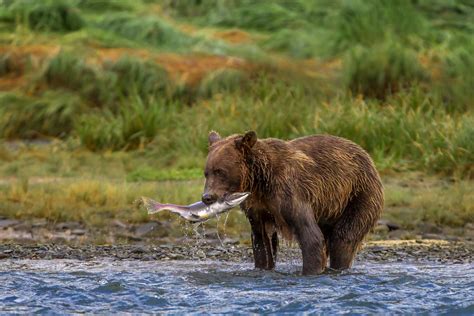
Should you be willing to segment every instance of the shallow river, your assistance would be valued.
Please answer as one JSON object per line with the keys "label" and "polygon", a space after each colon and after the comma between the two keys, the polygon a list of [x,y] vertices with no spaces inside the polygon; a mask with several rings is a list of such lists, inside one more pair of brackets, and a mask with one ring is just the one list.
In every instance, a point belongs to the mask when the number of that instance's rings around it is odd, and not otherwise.
{"label": "shallow river", "polygon": [[474,314],[474,264],[461,264],[443,265],[439,264],[375,263],[358,263],[349,271],[341,273],[330,273],[313,277],[302,277],[296,272],[301,268],[294,264],[280,264],[277,272],[254,271],[251,264],[242,264],[211,261],[196,262],[186,261],[162,261],[158,262],[128,261],[102,261],[92,262],[69,260],[0,260],[0,312],[78,313],[83,312],[107,313],[116,312],[207,313],[284,313],[291,314],[301,312],[332,314],[337,313],[418,313],[430,311],[436,313]]}

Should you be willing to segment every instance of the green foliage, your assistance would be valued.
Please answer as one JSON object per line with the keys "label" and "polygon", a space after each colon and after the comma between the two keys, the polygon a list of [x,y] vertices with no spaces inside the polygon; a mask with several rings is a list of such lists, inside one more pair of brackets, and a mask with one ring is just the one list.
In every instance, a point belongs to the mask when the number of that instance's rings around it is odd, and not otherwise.
{"label": "green foliage", "polygon": [[345,72],[344,74],[346,85],[353,93],[360,94],[369,97],[384,98],[388,95],[427,79],[428,77],[424,70],[418,62],[416,54],[412,51],[392,41],[371,48],[357,47],[351,51],[345,61],[344,68]]}
{"label": "green foliage", "polygon": [[0,76],[6,75],[14,71],[15,71],[13,62],[12,57],[10,53],[3,53],[1,54],[0,55]]}
{"label": "green foliage", "polygon": [[148,45],[163,48],[179,49],[189,46],[195,42],[194,39],[181,32],[168,23],[159,18],[152,16],[135,17],[137,16],[124,13],[114,13],[106,16],[99,22],[98,26],[101,28],[117,34],[128,39],[144,43]]}
{"label": "green foliage", "polygon": [[284,7],[277,3],[271,2],[248,2],[240,5],[233,10],[226,12],[222,10],[215,15],[210,17],[213,24],[223,26],[239,27],[263,31],[274,31],[287,28],[297,27],[306,23],[306,21],[302,20],[293,12],[285,9]]}
{"label": "green foliage", "polygon": [[79,99],[75,96],[65,92],[59,92],[49,91],[37,98],[25,97],[13,94],[5,94],[0,96],[0,137],[9,139],[28,138],[43,136],[64,137],[68,135],[72,128],[73,122],[76,116],[84,110]]}
{"label": "green foliage", "polygon": [[101,97],[101,92],[104,88],[100,84],[98,69],[95,68],[87,64],[84,59],[70,52],[60,51],[60,52],[47,61],[44,66],[42,72],[36,80],[37,85],[45,84],[51,87],[67,89],[78,92],[88,98],[99,102]]}
{"label": "green foliage", "polygon": [[472,33],[474,30],[474,7],[470,0],[452,0],[448,1],[442,0],[418,0],[420,1],[413,2],[414,6],[424,15],[429,18],[432,22],[431,24],[437,29],[463,31]]}
{"label": "green foliage", "polygon": [[[183,157],[196,156],[204,157],[207,151],[205,137],[209,130],[216,130],[225,135],[252,130],[256,130],[259,137],[276,137],[286,139],[317,133],[326,133],[348,138],[359,144],[371,154],[380,168],[415,169],[431,170],[448,174],[456,173],[468,177],[472,177],[472,146],[468,143],[472,132],[469,123],[472,119],[472,113],[465,118],[466,122],[461,124],[458,118],[450,116],[436,102],[436,98],[431,98],[417,88],[388,98],[382,106],[378,100],[366,101],[348,98],[342,98],[322,103],[316,99],[308,97],[303,90],[262,83],[262,87],[251,87],[252,91],[248,96],[236,98],[230,95],[225,95],[220,99],[214,99],[210,107],[205,103],[179,111],[179,120],[165,121],[162,126],[165,138],[158,137],[151,145],[158,152],[167,151],[173,153],[164,163],[178,164]],[[266,90],[265,98],[256,98],[256,94],[261,88]],[[201,162],[197,159],[191,167],[198,167]]]}
{"label": "green foliage", "polygon": [[135,182],[138,181],[147,181],[170,180],[183,180],[198,179],[202,178],[203,172],[201,168],[181,169],[155,169],[148,166],[143,166],[134,170],[127,175],[127,181]]}
{"label": "green foliage", "polygon": [[296,58],[309,58],[315,56],[317,52],[319,47],[314,34],[300,30],[297,31],[295,30],[284,29],[273,33],[270,38],[266,39],[263,43],[263,46],[267,49],[277,51],[286,52],[290,56]]}
{"label": "green foliage", "polygon": [[234,69],[223,68],[210,73],[201,81],[198,93],[201,96],[206,97],[210,97],[215,94],[222,93],[230,93],[240,89],[247,83],[248,77],[246,73],[242,71]]}
{"label": "green foliage", "polygon": [[55,0],[34,1],[28,0],[18,0],[8,7],[11,12],[15,17],[17,21],[26,25],[33,30],[40,31],[44,31],[67,32],[79,30],[83,27],[85,23],[80,14],[79,10],[73,7],[69,1]]}
{"label": "green foliage", "polygon": [[174,14],[184,17],[193,17],[202,16],[206,14],[212,10],[218,9],[228,8],[228,5],[236,1],[230,0],[221,0],[223,1],[215,0],[164,0],[163,3],[166,8],[172,10]]}
{"label": "green foliage", "polygon": [[87,148],[94,151],[108,149],[114,150],[133,149],[143,146],[150,142],[158,133],[162,124],[162,121],[166,119],[166,106],[161,102],[155,102],[145,103],[138,97],[126,99],[116,114],[107,109],[96,114],[84,114],[78,121],[75,127],[75,130],[82,144]]}
{"label": "green foliage", "polygon": [[144,99],[152,97],[168,97],[171,92],[170,80],[165,69],[153,62],[139,59],[133,57],[125,56],[114,62],[109,62],[105,64],[104,68],[111,73],[113,78],[110,84],[110,92],[125,97],[132,95],[137,95]]}
{"label": "green foliage", "polygon": [[95,12],[93,13],[99,12],[103,13],[109,11],[127,11],[132,10],[137,1],[123,0],[78,0],[77,6],[81,9],[86,11]]}
{"label": "green foliage", "polygon": [[472,53],[474,46],[474,42],[467,46],[461,47],[449,53],[442,61],[442,66],[441,77],[438,83],[434,85],[434,92],[440,94],[446,108],[452,111],[465,111],[470,109],[474,109],[474,57]]}
{"label": "green foliage", "polygon": [[426,164],[428,168],[438,171],[444,171],[452,169],[455,165],[457,170],[454,170],[458,176],[466,178],[474,178],[474,117],[471,115],[464,118],[458,122],[452,124],[452,133],[448,135],[444,135],[441,133],[439,142],[433,146],[433,150],[428,157]]}
{"label": "green foliage", "polygon": [[66,89],[77,92],[86,99],[93,103],[103,107],[115,104],[121,98],[133,95],[137,95],[145,99],[153,97],[168,97],[172,94],[171,85],[167,73],[163,68],[152,62],[127,56],[122,57],[115,62],[108,61],[103,66],[93,66],[85,62],[85,58],[82,58],[77,55],[67,52],[60,52],[49,60],[45,65],[42,73],[36,80],[36,85],[46,84],[47,86]]}
{"label": "green foliage", "polygon": [[[2,43],[15,43],[16,48],[3,50],[0,56],[0,75],[18,72],[14,79],[21,81],[18,92],[28,96],[4,96],[2,137],[64,136],[88,149],[99,151],[146,148],[155,154],[157,163],[154,170],[199,168],[206,154],[205,134],[214,128],[226,135],[255,128],[261,137],[291,138],[314,133],[331,133],[352,139],[368,150],[382,168],[417,168],[450,174],[472,175],[472,147],[473,69],[471,25],[472,7],[464,0],[434,1],[432,6],[426,1],[365,1],[293,0],[260,1],[240,0],[163,1],[158,6],[145,1],[87,1],[83,0],[30,2],[21,0],[12,3],[3,1],[0,12],[0,23],[12,25],[17,21],[39,32],[32,33],[26,28],[20,27],[1,37]],[[255,43],[231,44],[216,40],[211,34],[216,34],[215,28],[199,30],[161,16],[160,10],[202,25],[239,27],[254,31],[248,38]],[[186,54],[199,52],[211,55],[230,55],[245,59],[245,67],[235,69],[222,64],[220,58],[203,58],[203,65],[197,65],[196,76],[193,68],[200,58],[195,58],[188,64],[180,58],[165,65],[171,75],[155,62],[160,51]],[[43,60],[32,55],[31,62],[23,63],[22,43],[34,43],[27,50],[35,51],[36,36],[39,43],[51,42],[67,47],[56,55]],[[103,47],[140,48],[140,53],[103,62]],[[83,10],[82,30],[68,35],[42,34],[38,31],[70,31],[67,13],[78,14]],[[255,45],[297,58],[333,57],[330,62],[303,63],[266,52]],[[139,57],[146,48],[151,59]],[[198,83],[188,79],[206,74]],[[338,60],[345,56],[341,69]],[[45,15],[48,22],[39,22]],[[134,172],[131,166],[126,173]]]}
{"label": "green foliage", "polygon": [[367,46],[368,47],[386,40],[394,39],[405,44],[416,44],[416,38],[425,36],[428,26],[422,14],[416,10],[411,1],[407,0],[391,1],[368,0],[362,1],[342,1],[340,6],[333,16],[328,17],[327,21],[329,30],[331,31],[327,42],[329,54],[337,54],[346,51],[353,46],[358,44]]}
{"label": "green foliage", "polygon": [[197,18],[204,24],[243,28],[248,29],[273,32],[287,28],[295,29],[307,26],[319,19],[327,13],[324,7],[328,4],[326,3],[318,7],[317,4],[323,1],[316,1],[296,0],[292,1],[280,0],[275,1],[273,0],[253,1],[247,0],[224,0],[220,1],[212,0],[196,1],[176,0],[170,1],[165,1],[165,7],[169,8],[175,15],[188,18]]}

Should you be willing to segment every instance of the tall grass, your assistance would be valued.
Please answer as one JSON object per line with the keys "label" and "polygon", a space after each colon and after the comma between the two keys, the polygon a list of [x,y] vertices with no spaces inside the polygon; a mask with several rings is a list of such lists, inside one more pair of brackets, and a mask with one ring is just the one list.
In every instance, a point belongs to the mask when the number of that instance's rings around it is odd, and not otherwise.
{"label": "tall grass", "polygon": [[424,17],[420,12],[416,10],[411,1],[407,0],[393,1],[379,1],[375,0],[361,1],[360,0],[341,2],[340,7],[331,15],[327,17],[327,27],[330,32],[327,41],[327,50],[332,55],[341,53],[346,51],[355,45],[361,45],[369,47],[373,45],[387,40],[394,39],[405,45],[419,45],[419,40],[426,36],[428,29],[428,25]]}
{"label": "tall grass", "polygon": [[94,1],[86,0],[77,0],[77,5],[81,10],[88,11],[95,13],[99,12],[101,13],[105,12],[124,11],[130,11],[134,9],[134,7],[141,1],[119,0],[92,0]]}
{"label": "tall grass", "polygon": [[114,13],[106,16],[99,22],[98,26],[101,28],[114,33],[131,40],[143,43],[150,46],[155,46],[159,48],[171,49],[178,50],[189,46],[195,43],[195,39],[183,33],[164,20],[154,16],[145,16],[138,18],[136,16],[125,13]]}
{"label": "tall grass", "polygon": [[96,65],[87,62],[87,56],[82,56],[69,52],[61,51],[46,62],[41,73],[35,80],[35,85],[39,88],[61,88],[76,92],[91,103],[103,107],[114,107],[120,98],[125,98],[132,95],[137,95],[145,99],[155,97],[170,98],[173,92],[172,85],[165,69],[150,61],[146,61],[132,57],[124,56],[114,62],[108,61],[103,65]]}
{"label": "tall grass", "polygon": [[461,112],[474,109],[474,85],[474,58],[472,51],[474,48],[474,43],[471,42],[471,44],[460,47],[449,53],[442,59],[441,76],[438,81],[434,84],[433,90],[441,97],[446,108],[451,111],[457,111]]}
{"label": "tall grass", "polygon": [[[173,122],[172,126],[163,126],[165,132],[173,138],[162,144],[159,137],[151,144],[152,148],[165,148],[176,155],[171,159],[176,163],[183,157],[193,156],[204,157],[207,149],[204,137],[208,131],[213,129],[227,135],[252,129],[256,130],[260,137],[277,137],[285,139],[316,133],[327,133],[351,139],[370,152],[380,168],[413,169],[420,169],[448,174],[456,174],[469,178],[473,177],[473,150],[470,142],[472,114],[467,114],[463,119],[450,115],[435,103],[436,99],[428,97],[417,89],[388,98],[383,105],[376,101],[367,101],[345,97],[326,102],[307,98],[302,90],[288,89],[284,86],[267,91],[266,99],[257,99],[253,96],[235,98],[231,96],[214,99],[210,105],[206,102],[180,112],[178,121]],[[201,161],[196,159],[194,167],[198,167]],[[194,135],[205,135],[199,139]]]}
{"label": "tall grass", "polygon": [[231,93],[242,88],[247,84],[249,79],[247,74],[242,71],[234,69],[229,69],[223,68],[210,73],[201,81],[199,89],[198,94],[203,97],[210,97],[216,94],[221,93]]}
{"label": "tall grass", "polygon": [[170,79],[165,69],[153,62],[127,56],[123,56],[115,62],[109,62],[104,65],[104,70],[110,73],[112,78],[108,88],[109,94],[114,94],[123,97],[127,97],[133,95],[137,95],[144,99],[154,97],[168,98],[172,92]]}
{"label": "tall grass", "polygon": [[0,56],[0,76],[3,76],[9,74],[13,72],[18,72],[19,69],[16,69],[12,55],[9,53],[1,53]]}
{"label": "tall grass", "polygon": [[86,147],[92,150],[99,150],[110,149],[115,150],[134,149],[143,146],[152,141],[159,131],[162,125],[171,123],[166,121],[166,116],[167,106],[160,101],[154,102],[144,102],[140,97],[133,97],[135,98],[125,99],[116,114],[107,109],[97,113],[84,114],[76,124],[76,132],[82,144]]}
{"label": "tall grass", "polygon": [[97,103],[102,101],[101,97],[105,88],[99,79],[100,75],[99,69],[86,63],[85,58],[82,57],[71,52],[61,51],[45,62],[41,73],[36,80],[36,85],[46,85],[49,87],[66,89],[77,92],[89,99],[93,100]]}
{"label": "tall grass", "polygon": [[294,58],[308,58],[316,56],[320,49],[319,43],[317,40],[316,34],[303,30],[294,30],[284,29],[273,33],[269,38],[263,41],[263,47],[273,51],[284,52]]}
{"label": "tall grass", "polygon": [[79,30],[85,25],[85,23],[78,9],[71,5],[71,1],[55,0],[33,1],[23,0],[19,0],[12,3],[8,8],[13,16],[14,15],[17,22],[21,23],[36,31],[44,31],[67,32]]}
{"label": "tall grass", "polygon": [[25,97],[12,94],[7,94],[0,96],[0,138],[14,139],[21,138],[31,138],[44,136],[59,137],[66,137],[72,129],[74,118],[85,109],[77,96],[66,92],[56,91],[47,91],[38,98]]}
{"label": "tall grass", "polygon": [[[456,172],[472,176],[471,120],[474,96],[470,36],[462,28],[434,25],[443,18],[421,10],[426,2],[398,1],[351,1],[305,0],[249,1],[224,0],[181,1],[163,2],[161,8],[189,18],[199,24],[239,27],[258,32],[251,37],[261,39],[258,45],[299,58],[318,57],[325,48],[331,57],[345,57],[339,74],[339,67],[300,69],[314,64],[292,61],[257,50],[263,59],[254,58],[239,69],[225,68],[210,72],[194,86],[184,85],[187,69],[182,77],[170,75],[153,61],[127,56],[104,63],[87,49],[83,55],[69,48],[42,62],[34,61],[21,79],[26,82],[32,76],[34,81],[15,95],[3,95],[1,136],[5,138],[30,137],[37,135],[66,137],[93,151],[142,149],[159,157],[159,165],[174,168],[196,169],[201,165],[206,152],[205,134],[214,128],[226,135],[254,128],[261,137],[291,138],[314,133],[330,133],[353,139],[370,152],[382,168],[418,168],[451,174]],[[150,12],[158,7],[144,2],[76,1],[16,2],[3,8],[28,10],[51,7],[50,15],[60,11],[55,5],[65,5],[78,14],[73,4],[84,10],[84,30],[67,36],[66,47],[78,36],[82,39],[102,28],[96,37],[101,48],[112,37],[114,45],[149,49],[154,54],[161,50],[183,53],[202,51],[214,54],[243,54],[244,46],[226,44],[206,38],[200,33]],[[15,72],[15,59],[8,50],[0,59],[0,74]],[[470,6],[461,0],[445,5],[451,16],[457,7],[463,16],[471,16]],[[188,63],[184,60],[182,65],[177,65],[179,76]],[[54,25],[37,30],[59,30]],[[56,18],[51,18],[52,24],[61,25]],[[439,8],[444,6],[437,3],[430,11]],[[55,37],[47,33],[47,40]]]}
{"label": "tall grass", "polygon": [[393,41],[389,41],[377,46],[371,48],[357,47],[352,50],[344,62],[344,75],[346,84],[351,91],[356,94],[361,94],[368,97],[374,97],[382,99],[389,95],[428,79],[428,75],[418,62],[416,54],[411,50],[404,47]]}

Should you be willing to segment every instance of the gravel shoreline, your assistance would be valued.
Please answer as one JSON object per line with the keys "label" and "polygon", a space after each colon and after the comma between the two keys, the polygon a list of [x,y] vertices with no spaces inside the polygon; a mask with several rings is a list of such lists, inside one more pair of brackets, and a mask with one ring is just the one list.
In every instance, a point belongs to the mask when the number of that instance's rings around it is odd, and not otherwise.
{"label": "gravel shoreline", "polygon": [[[249,247],[237,245],[185,244],[145,245],[130,244],[112,245],[78,245],[56,244],[8,244],[0,244],[0,259],[65,259],[88,260],[106,259],[119,260],[215,260],[235,262],[252,262],[252,252]],[[388,240],[367,242],[357,256],[358,261],[388,262],[392,261],[427,261],[445,263],[474,263],[474,243],[469,241],[417,240]],[[300,251],[297,247],[290,247],[284,246],[279,250],[278,262],[293,261],[300,260],[301,256]]]}

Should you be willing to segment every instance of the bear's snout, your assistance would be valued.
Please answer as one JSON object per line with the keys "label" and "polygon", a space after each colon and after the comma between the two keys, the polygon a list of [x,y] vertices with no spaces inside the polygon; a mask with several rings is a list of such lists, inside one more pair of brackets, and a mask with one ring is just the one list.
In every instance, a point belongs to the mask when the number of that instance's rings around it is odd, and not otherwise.
{"label": "bear's snout", "polygon": [[218,198],[216,194],[204,193],[202,196],[202,202],[208,205],[212,204],[216,202]]}

